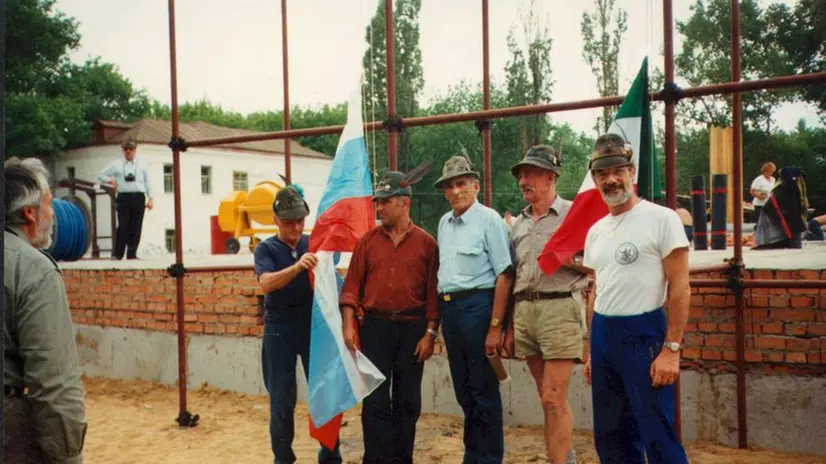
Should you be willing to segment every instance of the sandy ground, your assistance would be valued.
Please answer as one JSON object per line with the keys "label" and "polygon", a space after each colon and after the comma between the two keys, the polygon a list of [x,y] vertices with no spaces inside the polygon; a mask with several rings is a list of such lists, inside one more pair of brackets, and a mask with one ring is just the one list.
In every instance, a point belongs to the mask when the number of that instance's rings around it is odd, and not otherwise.
{"label": "sandy ground", "polygon": [[[132,382],[104,379],[85,379],[89,428],[87,435],[85,457],[87,463],[242,463],[272,463],[268,431],[268,401],[266,397],[241,395],[204,387],[188,393],[188,410],[201,416],[199,425],[193,428],[181,429],[174,420],[178,414],[178,390],[146,382]],[[416,463],[460,463],[462,454],[461,419],[425,413],[418,423]],[[761,450],[738,450],[707,443],[691,443],[688,447],[691,463],[794,464],[826,464],[826,458]],[[545,462],[541,428],[519,427],[505,429],[506,463]],[[354,410],[345,415],[345,423],[341,435],[341,450],[346,463],[359,463],[363,451],[358,411]],[[296,414],[296,438],[294,447],[299,463],[314,463],[317,446],[309,437],[307,430],[307,409],[299,404]],[[577,433],[574,444],[581,463],[597,463],[591,436],[586,433]]]}

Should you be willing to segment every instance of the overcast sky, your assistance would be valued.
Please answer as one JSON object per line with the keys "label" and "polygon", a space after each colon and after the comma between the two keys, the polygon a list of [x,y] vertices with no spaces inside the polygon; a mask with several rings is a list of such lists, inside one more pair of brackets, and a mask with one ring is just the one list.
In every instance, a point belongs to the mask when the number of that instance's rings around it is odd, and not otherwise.
{"label": "overcast sky", "polygon": [[[228,109],[243,113],[283,109],[280,0],[176,0],[178,79],[179,103],[205,98]],[[345,101],[357,82],[365,48],[365,28],[381,0],[288,0],[290,79],[290,96],[292,105],[314,106]],[[139,88],[145,89],[151,98],[170,103],[168,9],[167,0],[58,0],[55,7],[78,20],[82,43],[72,57],[77,62],[96,55],[113,64]],[[481,81],[481,0],[423,0],[420,16],[420,33],[425,85],[422,100],[424,104],[461,80]],[[559,102],[598,97],[595,79],[581,53],[580,19],[583,11],[594,3],[590,0],[541,0],[554,41],[551,60],[554,80],[553,99]],[[617,4],[628,12],[628,29],[622,45],[620,61],[620,94],[625,92],[646,53],[654,66],[662,67],[662,2],[658,0],[617,0]],[[493,81],[502,81],[507,58],[506,38],[509,30],[519,23],[520,11],[529,0],[490,0],[490,66]],[[782,127],[791,128],[801,116],[814,125],[818,120],[811,107],[787,104],[776,116]],[[595,109],[553,114],[555,121],[570,122],[576,129],[590,131],[594,123]],[[689,18],[691,0],[674,0],[674,15],[677,20]],[[681,39],[676,36],[675,53],[680,51]],[[797,0],[786,0],[792,6]]]}

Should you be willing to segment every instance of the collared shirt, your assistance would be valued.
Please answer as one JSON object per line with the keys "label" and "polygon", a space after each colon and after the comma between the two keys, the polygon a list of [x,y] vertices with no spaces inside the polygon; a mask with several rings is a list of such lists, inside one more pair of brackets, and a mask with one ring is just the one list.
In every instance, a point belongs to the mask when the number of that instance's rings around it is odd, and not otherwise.
{"label": "collared shirt", "polygon": [[82,453],[87,426],[81,372],[69,305],[61,271],[55,262],[44,252],[33,247],[24,233],[15,228],[7,228],[4,232],[4,278],[6,314],[5,320],[4,385],[28,389],[28,402],[31,407],[31,419],[39,433],[38,440],[44,452],[56,462],[79,463],[83,461]]}
{"label": "collared shirt", "polygon": [[[265,320],[271,322],[293,322],[297,321],[309,323],[311,315],[313,302],[313,291],[311,286],[308,271],[303,271],[295,278],[282,288],[265,294],[264,298]],[[261,242],[255,247],[254,256],[255,273],[257,278],[264,273],[277,272],[285,269],[295,264],[308,250],[309,236],[303,233],[295,249],[275,236],[269,237]]]}
{"label": "collared shirt", "polygon": [[[110,178],[114,178],[117,183],[117,191],[123,193],[134,193],[138,192],[145,193],[148,198],[152,198],[151,184],[146,164],[140,159],[135,157],[133,161],[128,161],[122,157],[109,163],[97,177],[100,182],[110,182]],[[127,182],[125,177],[131,174],[135,176],[135,180],[131,182]]]}
{"label": "collared shirt", "polygon": [[513,258],[516,274],[514,293],[528,290],[542,292],[572,292],[580,290],[587,286],[587,276],[578,272],[563,266],[551,275],[545,274],[538,266],[537,259],[552,236],[562,223],[571,206],[572,202],[557,195],[547,212],[534,222],[532,216],[532,206],[528,205],[514,220],[511,232],[511,238]]}
{"label": "collared shirt", "polygon": [[441,217],[438,228],[438,245],[440,258],[438,276],[438,287],[440,292],[452,292],[475,289],[493,289],[497,276],[512,265],[508,229],[504,219],[494,210],[476,201],[461,216],[455,217],[452,210]]}
{"label": "collared shirt", "polygon": [[439,321],[436,273],[438,269],[438,253],[436,240],[422,229],[412,224],[403,239],[396,246],[386,230],[380,226],[373,228],[360,239],[352,255],[340,299],[340,305],[379,311],[393,312],[425,307],[427,320]]}

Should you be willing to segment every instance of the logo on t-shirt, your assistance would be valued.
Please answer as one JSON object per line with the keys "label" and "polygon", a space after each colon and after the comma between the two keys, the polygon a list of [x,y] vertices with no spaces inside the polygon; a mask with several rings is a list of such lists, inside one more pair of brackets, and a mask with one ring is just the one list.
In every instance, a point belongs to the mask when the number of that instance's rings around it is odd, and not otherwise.
{"label": "logo on t-shirt", "polygon": [[631,242],[623,242],[617,249],[615,253],[615,259],[619,264],[623,265],[627,265],[632,263],[636,261],[639,255],[637,247]]}

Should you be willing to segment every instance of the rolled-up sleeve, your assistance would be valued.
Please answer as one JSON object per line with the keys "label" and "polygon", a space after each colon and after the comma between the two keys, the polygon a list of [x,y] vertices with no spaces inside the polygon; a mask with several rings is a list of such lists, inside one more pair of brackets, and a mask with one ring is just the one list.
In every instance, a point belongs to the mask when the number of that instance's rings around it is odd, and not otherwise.
{"label": "rolled-up sleeve", "polygon": [[506,224],[502,218],[492,219],[488,221],[485,230],[485,238],[490,262],[496,276],[503,272],[512,265],[510,235]]}
{"label": "rolled-up sleeve", "polygon": [[28,276],[29,285],[22,286],[19,303],[22,310],[16,322],[24,370],[24,384],[27,388],[34,422],[39,433],[38,439],[44,452],[56,462],[77,464],[83,462],[82,454],[87,426],[84,403],[84,393],[81,381],[81,373],[69,307],[61,273],[56,268],[38,276]]}

